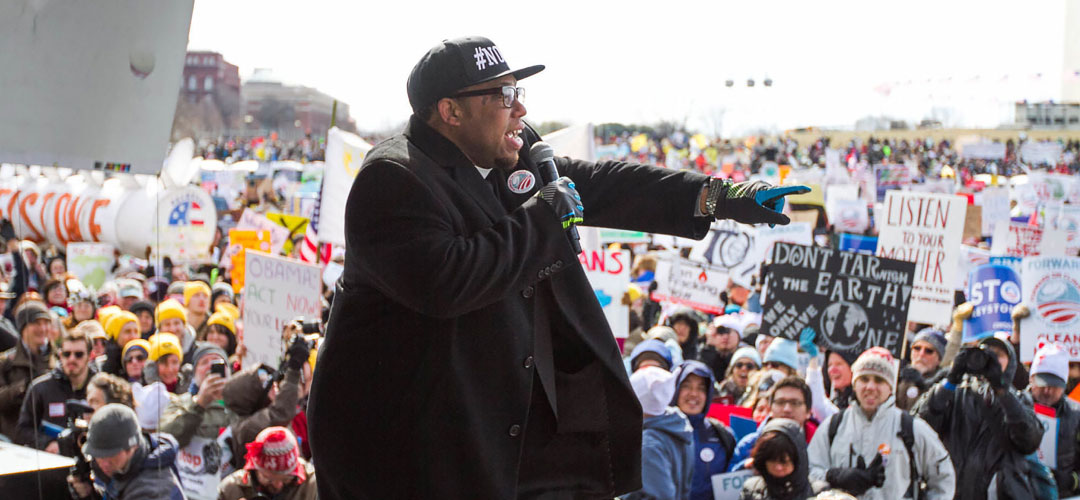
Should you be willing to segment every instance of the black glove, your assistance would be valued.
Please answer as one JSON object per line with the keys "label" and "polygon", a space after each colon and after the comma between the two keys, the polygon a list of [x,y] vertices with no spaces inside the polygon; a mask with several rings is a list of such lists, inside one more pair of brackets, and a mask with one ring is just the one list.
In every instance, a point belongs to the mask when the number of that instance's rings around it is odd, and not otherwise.
{"label": "black glove", "polygon": [[[857,467],[853,468],[833,468],[828,470],[826,474],[826,480],[832,487],[841,489],[855,496],[860,496],[875,485],[876,478],[867,468],[864,459],[860,456],[857,462]],[[882,467],[882,476],[884,472]]]}
{"label": "black glove", "polygon": [[304,364],[308,361],[310,353],[310,348],[307,343],[306,339],[301,336],[297,336],[287,350],[287,355],[286,364],[289,369],[301,370]]}
{"label": "black glove", "polygon": [[958,385],[962,380],[963,375],[968,372],[974,358],[981,357],[984,353],[976,347],[964,347],[957,355],[954,359],[949,372],[947,376],[947,380],[954,385]]}
{"label": "black glove", "polygon": [[868,467],[868,471],[871,477],[873,486],[878,488],[882,487],[886,479],[884,462],[881,453],[878,453],[875,458]]}
{"label": "black glove", "polygon": [[541,188],[536,197],[547,203],[553,210],[565,229],[573,224],[581,224],[583,220],[583,209],[580,196],[576,190],[573,181],[567,177],[561,177],[554,182],[549,183]]}
{"label": "black glove", "polygon": [[718,219],[724,218],[747,224],[767,223],[771,225],[779,224],[786,225],[791,221],[782,212],[786,195],[810,192],[810,188],[805,186],[789,186],[777,187],[762,181],[748,181],[735,184],[728,181],[716,182],[709,184],[709,199],[716,195],[712,191],[719,188],[718,197],[710,215]]}
{"label": "black glove", "polygon": [[986,364],[982,372],[982,376],[985,377],[990,386],[994,389],[1000,389],[1006,385],[1006,381],[1004,380],[1003,371],[1000,363],[995,357],[984,351],[984,355],[990,358]]}
{"label": "black glove", "polygon": [[1058,470],[1053,471],[1054,477],[1058,487],[1059,493],[1062,497],[1069,495],[1071,495],[1079,489],[1080,489],[1080,478],[1077,474],[1070,470]]}

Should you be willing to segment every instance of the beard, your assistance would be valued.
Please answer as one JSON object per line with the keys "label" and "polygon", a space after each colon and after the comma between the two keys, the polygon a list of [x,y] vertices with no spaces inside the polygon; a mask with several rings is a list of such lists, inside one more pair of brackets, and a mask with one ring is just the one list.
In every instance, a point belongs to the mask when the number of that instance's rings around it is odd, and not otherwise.
{"label": "beard", "polygon": [[496,157],[494,161],[495,165],[497,169],[505,171],[509,171],[513,170],[516,166],[518,162],[519,156],[517,152],[515,152],[512,157]]}

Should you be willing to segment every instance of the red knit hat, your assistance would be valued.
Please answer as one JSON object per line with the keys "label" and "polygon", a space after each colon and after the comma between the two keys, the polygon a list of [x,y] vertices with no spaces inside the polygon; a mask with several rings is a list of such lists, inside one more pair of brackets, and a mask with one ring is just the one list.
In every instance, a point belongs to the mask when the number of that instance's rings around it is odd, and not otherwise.
{"label": "red knit hat", "polygon": [[247,452],[245,456],[246,461],[244,470],[261,470],[265,472],[280,474],[292,474],[298,478],[297,484],[301,484],[305,480],[304,467],[299,455],[299,449],[296,439],[286,427],[274,426],[262,430],[253,442],[246,445]]}

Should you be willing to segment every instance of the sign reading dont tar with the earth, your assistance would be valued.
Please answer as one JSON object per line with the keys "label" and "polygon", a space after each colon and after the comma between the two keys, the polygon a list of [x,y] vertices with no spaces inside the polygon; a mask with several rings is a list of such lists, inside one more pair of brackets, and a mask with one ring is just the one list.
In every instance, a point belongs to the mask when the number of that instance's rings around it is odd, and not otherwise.
{"label": "sign reading dont tar with the earth", "polygon": [[915,267],[914,263],[833,249],[776,242],[769,263],[762,332],[797,340],[806,328],[814,329],[816,342],[828,349],[859,352],[873,346],[884,347],[899,357],[906,323]]}

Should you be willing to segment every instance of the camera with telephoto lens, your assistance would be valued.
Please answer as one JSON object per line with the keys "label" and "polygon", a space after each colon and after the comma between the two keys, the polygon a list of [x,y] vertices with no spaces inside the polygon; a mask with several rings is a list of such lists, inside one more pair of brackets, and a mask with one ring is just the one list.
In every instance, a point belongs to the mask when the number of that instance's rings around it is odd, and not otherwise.
{"label": "camera with telephoto lens", "polygon": [[91,468],[90,463],[82,452],[82,447],[85,442],[88,426],[88,422],[80,417],[88,413],[93,413],[94,409],[83,402],[78,400],[70,399],[65,402],[65,412],[67,420],[67,426],[57,437],[58,448],[61,455],[75,458],[75,463],[71,466],[69,474],[81,482],[91,483]]}
{"label": "camera with telephoto lens", "polygon": [[308,318],[304,316],[298,316],[292,320],[299,326],[303,335],[317,334],[321,334],[321,321],[317,318]]}

